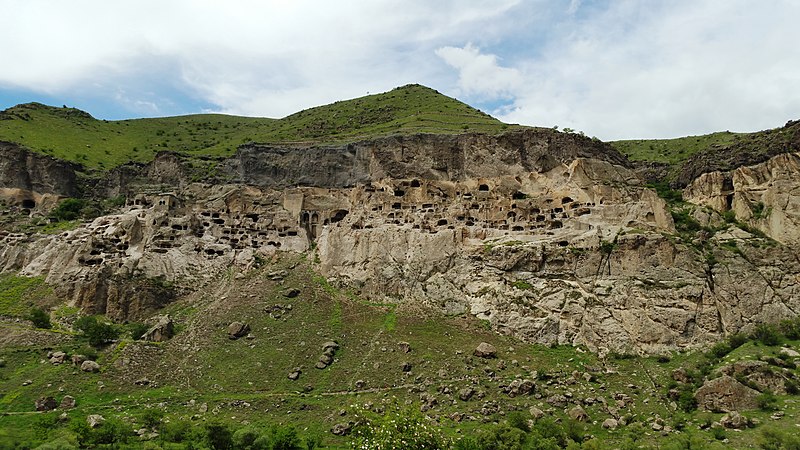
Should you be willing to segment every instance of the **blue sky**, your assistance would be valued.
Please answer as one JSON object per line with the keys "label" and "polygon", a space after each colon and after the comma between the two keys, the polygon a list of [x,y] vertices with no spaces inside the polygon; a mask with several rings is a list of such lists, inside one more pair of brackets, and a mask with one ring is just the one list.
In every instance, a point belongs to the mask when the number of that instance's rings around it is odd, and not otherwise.
{"label": "blue sky", "polygon": [[422,83],[479,108],[507,122],[573,128],[603,139],[674,137],[722,130],[749,131],[776,127],[800,116],[800,40],[800,2],[789,0],[628,0],[610,1],[568,0],[372,0],[368,1],[242,0],[140,0],[0,1],[0,23],[6,40],[0,48],[0,109],[30,101],[78,107],[99,118],[114,119],[212,112],[279,118],[301,109],[391,89],[407,83]]}

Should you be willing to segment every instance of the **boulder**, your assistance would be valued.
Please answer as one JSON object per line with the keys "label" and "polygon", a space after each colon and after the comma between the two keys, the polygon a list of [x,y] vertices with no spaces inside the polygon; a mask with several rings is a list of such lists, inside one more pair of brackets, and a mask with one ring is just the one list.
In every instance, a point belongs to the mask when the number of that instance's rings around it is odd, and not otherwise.
{"label": "boulder", "polygon": [[602,427],[605,429],[614,430],[619,426],[619,422],[615,419],[613,418],[608,418],[602,423]]}
{"label": "boulder", "polygon": [[409,362],[404,362],[401,368],[403,372],[410,372],[412,369],[412,364]]}
{"label": "boulder", "polygon": [[295,288],[289,288],[291,289],[287,289],[284,293],[285,298],[293,298],[297,297],[300,293],[301,292],[299,289]]}
{"label": "boulder", "polygon": [[239,322],[232,322],[228,327],[228,335],[230,339],[235,340],[245,336],[250,332],[250,327],[248,324]]}
{"label": "boulder", "polygon": [[99,372],[100,368],[100,366],[97,362],[89,360],[86,360],[81,364],[80,369],[85,372],[93,372],[91,373]]}
{"label": "boulder", "polygon": [[327,368],[327,364],[324,363],[320,361],[317,361],[315,365],[315,369],[316,368],[321,370]]}
{"label": "boulder", "polygon": [[87,356],[79,354],[74,354],[76,355],[72,355],[71,360],[73,365],[80,367],[83,362],[87,360]]}
{"label": "boulder", "polygon": [[400,342],[399,341],[398,346],[401,352],[405,353],[409,353],[411,351],[411,347],[410,343],[406,342]]}
{"label": "boulder", "polygon": [[534,382],[530,380],[514,379],[505,390],[508,395],[513,398],[514,397],[522,395],[528,395],[532,394],[535,388]]}
{"label": "boulder", "polygon": [[333,362],[333,358],[330,356],[326,354],[324,354],[319,357],[319,361],[326,365],[326,366],[331,364]]}
{"label": "boulder", "polygon": [[671,375],[673,380],[677,382],[686,384],[691,382],[691,378],[685,368],[678,368],[673,370]]}
{"label": "boulder", "polygon": [[334,435],[341,436],[346,436],[351,432],[352,426],[350,423],[340,423],[334,425],[331,430]]}
{"label": "boulder", "polygon": [[62,351],[56,351],[51,354],[49,359],[52,364],[56,364],[56,365],[64,363],[66,359],[66,353]]}
{"label": "boulder", "polygon": [[302,373],[301,368],[297,367],[296,366],[288,375],[288,379],[294,381],[298,379]]}
{"label": "boulder", "polygon": [[545,401],[552,406],[562,408],[560,407],[564,407],[567,403],[567,399],[564,395],[560,394],[554,394],[546,399]]}
{"label": "boulder", "polygon": [[335,353],[340,347],[338,343],[334,341],[328,341],[323,344],[322,349],[324,353],[327,349],[332,349]]}
{"label": "boulder", "polygon": [[145,332],[140,338],[147,341],[158,342],[163,342],[171,338],[174,334],[174,321],[167,315],[157,317],[156,324]]}
{"label": "boulder", "polygon": [[782,347],[780,351],[780,354],[791,358],[795,358],[800,357],[800,352],[797,351],[791,348],[786,347]]}
{"label": "boulder", "polygon": [[573,407],[568,413],[569,417],[576,421],[583,422],[587,422],[589,419],[588,413],[580,406]]}
{"label": "boulder", "polygon": [[699,408],[715,412],[725,412],[758,408],[757,398],[761,393],[741,383],[731,376],[723,375],[723,376],[706,382],[696,391],[695,396]]}
{"label": "boulder", "polygon": [[61,402],[59,406],[59,409],[71,409],[75,407],[76,403],[76,402],[75,398],[69,395],[67,395],[63,397]]}
{"label": "boulder", "polygon": [[536,420],[540,419],[545,416],[545,412],[539,408],[537,407],[531,407],[529,411],[530,411],[530,413],[533,417]]}
{"label": "boulder", "polygon": [[743,429],[748,427],[750,422],[747,418],[743,416],[737,411],[731,411],[720,419],[720,424],[724,427],[730,429]]}
{"label": "boulder", "polygon": [[50,396],[38,398],[35,402],[35,407],[36,411],[50,411],[56,409],[57,405],[56,400]]}
{"label": "boulder", "polygon": [[87,417],[86,421],[90,428],[95,428],[101,425],[105,422],[105,420],[103,416],[98,414],[94,414],[87,416]]}
{"label": "boulder", "polygon": [[466,387],[459,390],[458,395],[459,399],[463,401],[469,401],[475,393],[475,390],[471,387]]}
{"label": "boulder", "polygon": [[497,357],[497,352],[496,348],[492,345],[485,342],[481,342],[474,351],[472,355],[483,358],[493,358]]}

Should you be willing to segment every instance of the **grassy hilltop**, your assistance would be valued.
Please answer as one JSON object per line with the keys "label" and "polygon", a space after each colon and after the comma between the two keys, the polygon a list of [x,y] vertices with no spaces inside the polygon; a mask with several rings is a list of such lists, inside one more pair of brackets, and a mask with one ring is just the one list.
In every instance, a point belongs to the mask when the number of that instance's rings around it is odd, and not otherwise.
{"label": "grassy hilltop", "polygon": [[335,103],[298,112],[281,119],[243,117],[218,114],[202,114],[172,117],[114,121],[98,120],[87,113],[73,108],[60,108],[34,103],[15,106],[0,113],[0,140],[19,143],[37,151],[94,168],[107,169],[131,161],[150,161],[157,152],[167,150],[180,152],[192,156],[227,156],[233,154],[238,146],[248,142],[271,143],[341,143],[394,134],[483,132],[498,133],[511,127],[470,106],[421,85],[407,85],[388,92]]}

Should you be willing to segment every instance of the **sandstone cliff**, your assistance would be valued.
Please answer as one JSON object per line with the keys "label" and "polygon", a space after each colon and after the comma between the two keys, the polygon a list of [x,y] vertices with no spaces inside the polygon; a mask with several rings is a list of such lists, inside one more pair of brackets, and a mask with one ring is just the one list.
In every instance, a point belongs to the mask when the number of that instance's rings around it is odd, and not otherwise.
{"label": "sandstone cliff", "polygon": [[[706,174],[686,190],[686,198],[722,212],[729,208],[767,233],[763,238],[724,222],[718,212],[696,208],[690,212],[707,227],[687,233],[676,228],[669,206],[638,178],[625,159],[605,144],[550,130],[531,130],[492,137],[483,135],[394,137],[337,147],[281,148],[248,145],[219,165],[219,177],[228,184],[191,183],[192,170],[180,155],[163,153],[153,163],[120,167],[91,188],[107,195],[126,194],[126,206],[118,212],[54,236],[1,233],[0,264],[3,270],[44,276],[69,303],[122,320],[145,317],[183,291],[200,289],[234,266],[245,269],[279,251],[308,252],[329,280],[358,290],[363,297],[424,304],[451,314],[472,314],[488,321],[495,330],[542,343],[585,344],[595,350],[654,352],[704,344],[763,322],[794,316],[799,310],[800,263],[795,254],[797,155],[783,155],[760,166],[738,169],[732,174]],[[756,217],[753,202],[763,202]]]}

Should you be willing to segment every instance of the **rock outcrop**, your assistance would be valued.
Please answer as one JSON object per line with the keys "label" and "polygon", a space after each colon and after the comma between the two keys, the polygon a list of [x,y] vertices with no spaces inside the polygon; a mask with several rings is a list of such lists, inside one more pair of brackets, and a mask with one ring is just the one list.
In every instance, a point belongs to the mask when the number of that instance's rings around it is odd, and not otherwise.
{"label": "rock outcrop", "polygon": [[202,288],[232,267],[244,271],[278,252],[313,252],[320,272],[370,299],[421,303],[449,314],[469,313],[483,319],[495,330],[545,344],[584,344],[595,351],[653,352],[704,345],[730,333],[749,330],[754,324],[795,316],[800,309],[800,264],[791,248],[797,244],[795,192],[800,157],[787,153],[759,166],[740,168],[731,174],[704,174],[685,191],[688,200],[723,211],[729,208],[784,246],[735,227],[679,237],[668,205],[643,183],[621,156],[607,145],[574,135],[536,129],[496,136],[479,135],[390,137],[338,147],[282,148],[248,145],[218,167],[227,184],[190,183],[188,165],[178,154],[162,153],[150,164],[133,164],[117,169],[91,188],[106,195],[126,194],[126,205],[117,212],[55,236],[0,232],[0,269],[44,276],[60,297],[90,313],[103,313],[117,320],[144,319],[183,292]]}

